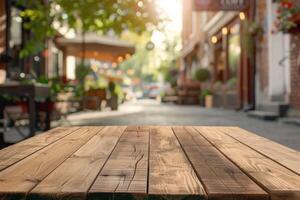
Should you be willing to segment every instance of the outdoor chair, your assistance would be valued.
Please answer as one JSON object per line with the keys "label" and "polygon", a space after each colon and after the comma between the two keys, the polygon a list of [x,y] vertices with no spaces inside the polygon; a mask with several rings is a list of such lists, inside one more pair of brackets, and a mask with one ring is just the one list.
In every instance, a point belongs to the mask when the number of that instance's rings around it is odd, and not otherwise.
{"label": "outdoor chair", "polygon": [[60,124],[64,124],[65,123],[69,125],[71,125],[71,123],[68,119],[68,115],[73,112],[75,108],[74,103],[76,103],[76,101],[73,101],[73,94],[72,92],[69,92],[65,93],[59,93],[57,96],[54,107],[51,119],[56,121]]}
{"label": "outdoor chair", "polygon": [[107,101],[107,97],[106,90],[104,89],[90,89],[89,91],[85,92],[85,94],[83,100],[83,109],[97,110],[101,110],[102,105],[103,101]]}
{"label": "outdoor chair", "polygon": [[28,111],[26,103],[23,102],[15,105],[8,105],[4,107],[3,114],[4,118],[3,119],[3,131],[7,133],[8,129],[14,128],[17,132],[20,135],[24,138],[28,137],[27,136],[24,132],[21,127],[28,125],[29,118]]}

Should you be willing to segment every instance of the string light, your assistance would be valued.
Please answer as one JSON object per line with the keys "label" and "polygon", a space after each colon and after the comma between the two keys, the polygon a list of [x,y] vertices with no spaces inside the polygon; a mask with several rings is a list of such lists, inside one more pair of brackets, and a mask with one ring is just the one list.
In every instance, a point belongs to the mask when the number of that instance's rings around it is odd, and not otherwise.
{"label": "string light", "polygon": [[112,67],[114,68],[117,67],[117,63],[113,62],[115,63],[112,63]]}
{"label": "string light", "polygon": [[228,29],[229,28],[226,27],[222,28],[222,33],[223,35],[227,35],[228,33]]}
{"label": "string light", "polygon": [[130,54],[126,54],[125,57],[127,59],[128,59],[132,56]]}
{"label": "string light", "polygon": [[124,60],[122,56],[120,56],[117,58],[119,63],[123,62],[123,60]]}
{"label": "string light", "polygon": [[240,12],[239,15],[240,20],[242,20],[242,21],[246,19],[246,16],[244,12]]}
{"label": "string light", "polygon": [[215,36],[214,35],[211,39],[211,41],[214,45],[215,44],[218,42],[218,38]]}

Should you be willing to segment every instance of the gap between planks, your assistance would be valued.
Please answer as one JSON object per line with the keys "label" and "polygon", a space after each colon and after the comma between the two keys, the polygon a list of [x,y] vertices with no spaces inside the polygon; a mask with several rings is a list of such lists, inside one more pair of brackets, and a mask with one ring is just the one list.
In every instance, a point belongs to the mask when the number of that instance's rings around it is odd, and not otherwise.
{"label": "gap between planks", "polygon": [[[236,127],[222,127],[222,131],[229,136],[259,153],[263,155],[277,163],[299,175],[300,175],[300,153],[295,150],[291,149],[287,147],[272,141],[240,128]],[[268,147],[269,148],[265,148],[267,143]]]}
{"label": "gap between planks", "polygon": [[224,133],[220,131],[220,128],[216,127],[194,127],[198,132],[201,135],[209,142],[214,146],[225,156],[233,163],[238,167],[246,174],[255,182],[268,192],[272,200],[300,200],[300,176],[292,171],[286,168],[254,150],[231,137]]}
{"label": "gap between planks", "polygon": [[172,129],[184,152],[189,161],[192,165],[199,179],[204,187],[209,199],[220,200],[224,199],[231,200],[258,200],[256,199],[264,200],[268,200],[269,198],[267,193],[263,190],[245,174],[213,146],[194,129],[191,127],[173,127]]}
{"label": "gap between planks", "polygon": [[31,155],[35,153],[56,142],[72,133],[78,129],[78,127],[69,128],[65,128],[60,127],[50,130],[45,133],[37,135],[29,139],[22,141],[21,142],[1,150],[0,153],[0,171],[1,171],[13,165]]}
{"label": "gap between planks", "polygon": [[[27,194],[30,191],[54,170],[59,166],[70,156],[83,145],[99,131],[103,128],[102,127],[94,128],[88,127],[90,128],[85,127],[79,129],[71,134],[54,143],[39,151],[29,156],[21,161],[10,167],[0,172],[0,198],[16,199],[20,198],[24,198]],[[56,154],[58,150],[61,154]]]}
{"label": "gap between planks", "polygon": [[34,199],[38,198],[47,199],[70,199],[74,198],[85,199],[89,190],[94,183],[98,175],[101,171],[115,148],[125,130],[125,126],[115,127],[110,127],[108,126],[104,128],[94,136],[63,163],[30,192],[30,197]]}

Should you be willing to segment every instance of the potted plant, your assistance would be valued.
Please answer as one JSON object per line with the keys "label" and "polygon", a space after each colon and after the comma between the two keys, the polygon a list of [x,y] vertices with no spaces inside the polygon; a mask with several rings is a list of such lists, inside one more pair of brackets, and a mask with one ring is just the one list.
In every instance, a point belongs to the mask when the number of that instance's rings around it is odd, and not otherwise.
{"label": "potted plant", "polygon": [[200,82],[205,82],[210,79],[210,72],[209,70],[204,68],[201,68],[197,70],[194,75],[194,79]]}
{"label": "potted plant", "polygon": [[300,15],[300,4],[298,1],[290,0],[275,0],[273,1],[278,3],[277,16],[276,20],[274,22],[274,28],[273,32],[277,32],[279,31],[284,33],[288,33],[298,31],[299,33]]}
{"label": "potted plant", "polygon": [[110,105],[109,103],[111,110],[118,110],[118,95],[116,91],[116,85],[113,81],[109,81],[108,85],[108,89],[110,93],[110,101],[109,99]]}
{"label": "potted plant", "polygon": [[213,106],[213,92],[211,90],[207,89],[206,89],[202,91],[201,96],[203,100],[204,98],[204,104],[205,108],[212,108]]}
{"label": "potted plant", "polygon": [[[208,69],[204,68],[199,68],[201,69],[196,70],[194,74],[194,80],[199,81],[201,83],[203,83],[209,80],[210,78],[210,71]],[[205,101],[206,96],[202,94],[204,93],[203,92],[207,91],[207,89],[205,90],[203,90],[200,96],[200,101],[201,105],[205,106],[205,103],[206,99]]]}

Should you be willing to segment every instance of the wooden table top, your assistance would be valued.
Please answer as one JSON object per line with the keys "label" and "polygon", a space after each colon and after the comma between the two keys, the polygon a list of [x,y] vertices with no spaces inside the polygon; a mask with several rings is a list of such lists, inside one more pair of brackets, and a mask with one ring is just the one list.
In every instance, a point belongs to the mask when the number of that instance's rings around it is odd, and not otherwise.
{"label": "wooden table top", "polygon": [[300,200],[300,152],[293,150],[244,130],[236,127],[219,127],[159,126],[106,126],[104,127],[84,127],[56,128],[7,148],[0,151],[0,199],[93,199],[185,199],[242,200]]}

